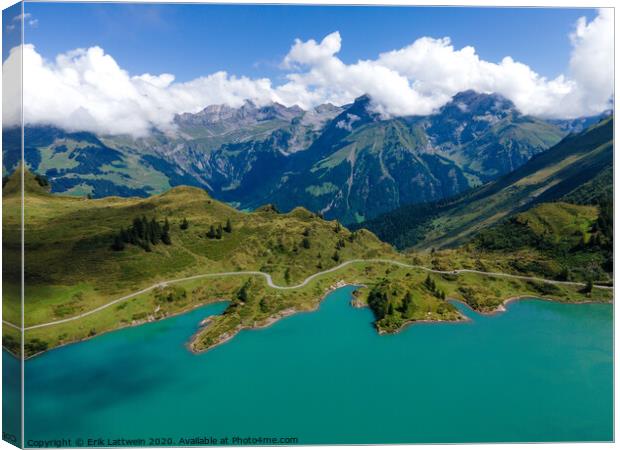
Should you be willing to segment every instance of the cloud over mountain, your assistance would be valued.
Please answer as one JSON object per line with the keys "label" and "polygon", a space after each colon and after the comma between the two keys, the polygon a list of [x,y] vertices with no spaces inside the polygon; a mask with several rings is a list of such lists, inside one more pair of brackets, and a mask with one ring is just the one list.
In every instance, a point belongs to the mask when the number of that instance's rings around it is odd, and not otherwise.
{"label": "cloud over mountain", "polygon": [[[197,112],[211,104],[241,105],[246,98],[261,104],[274,101],[290,106],[296,104],[306,109],[327,102],[338,104],[348,103],[361,94],[369,94],[377,111],[386,115],[429,114],[444,104],[457,92],[471,89],[481,92],[496,92],[512,100],[522,112],[546,117],[569,118],[597,113],[610,107],[613,94],[613,10],[601,9],[597,17],[589,23],[581,17],[570,36],[573,47],[567,73],[552,79],[545,78],[526,65],[507,56],[497,63],[482,60],[471,46],[455,49],[449,38],[422,37],[406,47],[382,53],[375,59],[346,64],[337,56],[342,46],[341,35],[336,31],[320,40],[295,41],[281,65],[286,72],[286,82],[276,86],[267,78],[255,79],[218,72],[179,84],[171,74],[132,76],[101,48],[77,49],[58,55],[53,62],[43,59],[34,46],[29,44],[23,47],[24,87],[24,116],[27,123],[48,123],[68,129],[79,129],[103,133],[145,135],[153,127],[171,131],[174,114],[185,112]],[[20,64],[19,51],[13,51],[4,64],[5,74],[19,73],[15,66]],[[13,102],[3,102],[5,118],[15,124],[20,116]],[[14,81],[8,76],[5,83]]]}

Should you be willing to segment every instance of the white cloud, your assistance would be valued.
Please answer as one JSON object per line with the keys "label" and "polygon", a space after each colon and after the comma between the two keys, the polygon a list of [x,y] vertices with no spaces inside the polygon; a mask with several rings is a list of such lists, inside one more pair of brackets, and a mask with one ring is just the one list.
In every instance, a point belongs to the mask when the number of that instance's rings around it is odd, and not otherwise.
{"label": "white cloud", "polygon": [[[33,27],[36,27],[38,24],[38,19],[34,18],[31,13],[25,13],[24,15],[20,14],[12,18],[13,22],[19,22],[23,20],[23,22],[28,24]],[[15,28],[14,24],[11,29]],[[9,27],[8,25],[7,28]]]}
{"label": "white cloud", "polygon": [[[51,124],[71,130],[86,130],[102,133],[146,135],[153,126],[165,130],[170,130],[174,114],[180,112],[198,112],[208,104],[223,103],[240,106],[245,98],[253,98],[262,103],[270,102],[273,89],[268,79],[251,80],[245,77],[228,76],[225,72],[219,72],[184,83],[175,83],[172,74],[130,76],[113,58],[98,47],[74,50],[57,56],[54,62],[45,61],[32,45],[28,44],[23,47],[24,83],[24,118],[27,123],[42,123]],[[14,50],[4,64],[5,68],[19,64],[19,52]],[[6,113],[15,118],[19,115]]]}
{"label": "white cloud", "polygon": [[26,20],[32,17],[33,16],[29,13],[21,14],[21,13],[11,19],[16,22],[23,20],[21,19]]}
{"label": "white cloud", "polygon": [[[287,71],[287,82],[275,87],[269,79],[252,79],[218,72],[183,83],[176,82],[172,74],[132,76],[101,48],[77,49],[57,56],[54,61],[45,61],[32,45],[24,45],[24,115],[27,123],[47,123],[70,129],[81,129],[104,133],[127,133],[144,136],[152,126],[171,131],[174,114],[184,112],[197,112],[209,104],[241,105],[248,98],[260,104],[272,101],[308,108],[324,102],[344,104],[365,93],[372,97],[376,110],[387,115],[429,114],[440,107],[459,91],[473,89],[482,92],[496,92],[510,99],[525,113],[543,116],[568,118],[598,113],[610,107],[613,94],[613,11],[605,8],[589,23],[583,18],[578,21],[570,38],[573,47],[567,73],[554,79],[546,79],[527,66],[507,56],[498,63],[481,60],[473,47],[455,49],[449,38],[438,39],[423,37],[403,48],[382,53],[375,59],[346,64],[337,56],[343,45],[339,32],[331,33],[319,42],[296,40],[280,66]],[[19,52],[15,52],[5,61],[4,66],[17,64]]]}
{"label": "white cloud", "polygon": [[588,24],[584,18],[579,19],[574,33],[570,36],[574,48],[570,60],[570,70],[572,76],[580,88],[575,100],[577,104],[588,104],[592,112],[606,107],[614,88],[614,45],[613,10],[609,8],[601,11],[593,21]]}
{"label": "white cloud", "polygon": [[14,125],[19,123],[21,119],[21,94],[20,90],[21,82],[21,70],[22,52],[20,46],[11,49],[9,56],[3,64],[2,73],[2,113],[3,125]]}

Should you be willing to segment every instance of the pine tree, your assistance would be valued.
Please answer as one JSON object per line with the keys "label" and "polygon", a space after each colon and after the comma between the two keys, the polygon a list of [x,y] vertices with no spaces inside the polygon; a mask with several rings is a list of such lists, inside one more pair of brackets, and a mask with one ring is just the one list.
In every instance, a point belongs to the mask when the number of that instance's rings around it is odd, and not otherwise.
{"label": "pine tree", "polygon": [[158,222],[153,218],[150,223],[150,240],[153,245],[157,245],[160,242],[161,238],[161,232],[160,227]]}
{"label": "pine tree", "polygon": [[400,310],[403,314],[406,314],[409,309],[411,304],[412,304],[412,297],[410,292],[407,292],[404,297],[403,300]]}
{"label": "pine tree", "polygon": [[216,232],[216,236],[215,234],[216,239],[221,239],[223,234],[223,230],[221,224],[218,224],[218,226]]}
{"label": "pine tree", "polygon": [[232,226],[230,218],[228,218],[225,225],[224,230],[227,233],[231,233],[232,231]]}
{"label": "pine tree", "polygon": [[427,277],[425,280],[424,284],[427,289],[434,293],[436,290],[436,285],[434,279],[429,275],[427,275]]}
{"label": "pine tree", "polygon": [[245,303],[248,299],[248,295],[247,291],[248,287],[248,283],[246,282],[239,290],[237,293],[237,299]]}
{"label": "pine tree", "polygon": [[129,232],[125,229],[121,227],[119,235],[120,235],[121,240],[125,243],[129,243],[130,241],[130,237]]}
{"label": "pine tree", "polygon": [[138,232],[135,226],[133,226],[128,230],[129,234],[129,243],[131,243],[133,245],[138,245],[139,243]]}
{"label": "pine tree", "polygon": [[162,231],[161,239],[164,244],[167,245],[171,245],[171,238],[169,233],[170,229],[170,225],[168,219],[166,217]]}
{"label": "pine tree", "polygon": [[114,241],[112,245],[112,249],[116,251],[121,251],[125,249],[125,244],[122,239],[120,234],[114,237]]}
{"label": "pine tree", "polygon": [[161,241],[166,245],[170,245],[172,244],[170,235],[168,230],[163,230],[161,236]]}
{"label": "pine tree", "polygon": [[143,239],[144,232],[143,228],[143,224],[140,218],[137,217],[133,219],[132,229],[134,232],[134,237],[138,239]]}
{"label": "pine tree", "polygon": [[187,230],[189,227],[189,223],[187,219],[188,218],[184,218],[181,223],[180,226],[181,229],[183,230]]}
{"label": "pine tree", "polygon": [[332,257],[332,258],[335,262],[339,262],[340,260],[340,256],[338,251],[335,251]]}
{"label": "pine tree", "polygon": [[146,217],[143,215],[141,219],[141,228],[142,232],[141,239],[146,240],[150,240],[149,229],[149,223]]}
{"label": "pine tree", "polygon": [[290,269],[288,268],[287,267],[284,274],[284,278],[287,284],[290,283]]}
{"label": "pine tree", "polygon": [[306,237],[304,237],[302,241],[302,245],[304,249],[309,249],[310,247],[310,240]]}
{"label": "pine tree", "polygon": [[216,235],[215,229],[213,225],[211,225],[209,230],[207,234],[207,237],[210,239],[214,239]]}

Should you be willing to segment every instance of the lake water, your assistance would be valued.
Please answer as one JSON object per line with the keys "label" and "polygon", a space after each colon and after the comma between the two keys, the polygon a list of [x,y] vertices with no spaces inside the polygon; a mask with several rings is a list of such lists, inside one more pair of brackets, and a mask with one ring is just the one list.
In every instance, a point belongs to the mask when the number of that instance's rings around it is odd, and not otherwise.
{"label": "lake water", "polygon": [[535,300],[511,303],[506,313],[485,317],[458,305],[472,321],[461,323],[418,324],[395,335],[379,336],[373,328],[371,311],[349,307],[353,287],[344,287],[329,295],[318,311],[291,316],[265,329],[244,331],[228,343],[198,356],[190,353],[184,346],[204,316],[221,313],[226,305],[211,305],[171,319],[123,330],[55,350],[26,362],[26,439],[151,438],[171,438],[176,446],[179,438],[208,437],[296,437],[300,444],[325,443],[392,443],[514,441],[604,441],[613,440],[613,415],[612,306],[607,304],[568,305]]}

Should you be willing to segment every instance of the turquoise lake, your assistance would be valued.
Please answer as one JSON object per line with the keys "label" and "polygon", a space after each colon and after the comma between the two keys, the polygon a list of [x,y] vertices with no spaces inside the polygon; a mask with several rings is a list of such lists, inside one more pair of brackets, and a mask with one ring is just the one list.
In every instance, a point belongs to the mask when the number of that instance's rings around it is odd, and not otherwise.
{"label": "turquoise lake", "polygon": [[[329,294],[318,311],[291,316],[265,329],[244,331],[228,343],[198,356],[190,353],[184,346],[205,316],[222,313],[225,304],[210,305],[176,317],[104,335],[82,343],[60,348],[26,362],[26,439],[95,438],[172,438],[177,446],[179,438],[206,437],[298,437],[298,444],[536,441],[611,441],[613,437],[613,307],[608,304],[567,305],[532,299],[511,303],[506,313],[485,317],[457,305],[472,321],[460,323],[417,324],[395,335],[379,336],[372,326],[372,313],[367,309],[353,309],[349,304],[354,287],[346,287]],[[5,355],[5,364],[18,362]]]}

